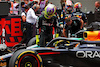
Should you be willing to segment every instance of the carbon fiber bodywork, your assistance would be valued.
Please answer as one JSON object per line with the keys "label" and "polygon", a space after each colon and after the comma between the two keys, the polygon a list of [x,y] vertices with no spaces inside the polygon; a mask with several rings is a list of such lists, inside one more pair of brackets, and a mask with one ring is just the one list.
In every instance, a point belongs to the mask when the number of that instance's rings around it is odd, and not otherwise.
{"label": "carbon fiber bodywork", "polygon": [[[20,49],[23,50],[29,50],[36,51],[36,53],[38,53],[41,57],[43,61],[42,60],[43,64],[43,67],[71,67],[69,66],[74,67],[95,67],[100,65],[100,49],[99,44],[100,46],[100,41],[85,41],[71,38],[67,38],[59,37],[61,38],[56,38],[49,42],[46,47],[36,47],[36,45],[34,49],[34,46],[27,47],[26,49]],[[10,56],[11,58],[13,54],[17,52],[11,52],[13,53],[9,53],[5,55],[0,56],[0,62],[3,64],[1,65],[5,64],[5,65],[9,64]],[[68,43],[65,41],[69,41],[70,42],[69,46]],[[2,62],[4,62],[5,60],[6,64]],[[10,66],[6,66],[4,67],[8,67]],[[0,66],[2,67],[4,66]],[[61,41],[62,40],[64,41]]]}

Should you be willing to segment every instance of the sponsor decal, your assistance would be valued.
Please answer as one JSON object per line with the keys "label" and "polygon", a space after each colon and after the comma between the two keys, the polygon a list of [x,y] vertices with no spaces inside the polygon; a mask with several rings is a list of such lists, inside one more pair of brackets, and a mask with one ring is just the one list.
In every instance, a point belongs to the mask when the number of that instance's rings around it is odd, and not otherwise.
{"label": "sponsor decal", "polygon": [[76,53],[76,57],[81,58],[100,58],[100,52],[98,51],[77,51]]}
{"label": "sponsor decal", "polygon": [[87,44],[87,47],[96,47],[96,44]]}
{"label": "sponsor decal", "polygon": [[60,54],[60,52],[46,52],[44,53],[37,53],[40,55],[51,55],[56,54]]}

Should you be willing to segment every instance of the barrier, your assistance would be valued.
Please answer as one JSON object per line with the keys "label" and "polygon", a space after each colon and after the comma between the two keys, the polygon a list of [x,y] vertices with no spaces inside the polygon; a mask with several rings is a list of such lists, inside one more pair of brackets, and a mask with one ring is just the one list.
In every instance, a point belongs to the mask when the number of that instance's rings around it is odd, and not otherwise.
{"label": "barrier", "polygon": [[[20,42],[22,39],[23,34],[21,30],[21,17],[19,16],[3,16],[5,17],[1,17],[0,20],[0,38],[1,42],[0,43],[2,43],[2,39],[4,38],[5,40],[5,44],[9,47],[11,47]],[[5,33],[2,32],[4,32],[3,29],[5,30]],[[2,33],[3,33],[3,34],[2,35]],[[5,34],[5,35],[4,36],[4,34]]]}

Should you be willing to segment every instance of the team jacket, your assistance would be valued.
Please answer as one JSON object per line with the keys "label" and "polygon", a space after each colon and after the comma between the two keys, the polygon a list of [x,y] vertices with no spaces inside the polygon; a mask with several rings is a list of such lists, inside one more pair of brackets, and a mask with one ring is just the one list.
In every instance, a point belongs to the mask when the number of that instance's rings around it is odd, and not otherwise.
{"label": "team jacket", "polygon": [[76,11],[72,13],[72,17],[73,16],[77,17],[83,20],[85,24],[87,22],[87,18],[85,14],[84,13],[80,11],[81,12],[76,12]]}
{"label": "team jacket", "polygon": [[41,28],[41,32],[50,33],[48,34],[52,33],[52,29],[53,31],[52,27],[56,27],[57,22],[56,21],[56,16],[54,16],[50,19],[47,19],[43,16],[45,15],[42,15],[39,17],[38,28]]}
{"label": "team jacket", "polygon": [[100,22],[100,6],[99,8],[95,8],[95,14],[94,12],[95,17],[95,21],[96,21]]}

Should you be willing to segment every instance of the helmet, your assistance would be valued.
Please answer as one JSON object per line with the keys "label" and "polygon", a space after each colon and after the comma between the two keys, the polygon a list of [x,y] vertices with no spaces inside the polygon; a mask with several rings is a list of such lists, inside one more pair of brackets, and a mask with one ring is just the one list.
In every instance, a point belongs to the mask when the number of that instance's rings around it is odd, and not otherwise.
{"label": "helmet", "polygon": [[76,2],[78,3],[75,3],[74,8],[80,8],[81,9],[82,8],[82,4],[80,2]]}
{"label": "helmet", "polygon": [[52,4],[48,4],[45,8],[44,12],[44,16],[46,19],[50,19],[53,15],[54,17],[54,15],[56,11],[56,6]]}
{"label": "helmet", "polygon": [[65,7],[68,11],[72,11],[73,10],[73,6],[69,5],[65,5],[67,6]]}
{"label": "helmet", "polygon": [[65,5],[68,6],[73,6],[73,4],[71,0],[66,0]]}
{"label": "helmet", "polygon": [[65,5],[65,9],[68,11],[73,11],[73,4],[71,0],[66,0]]}

